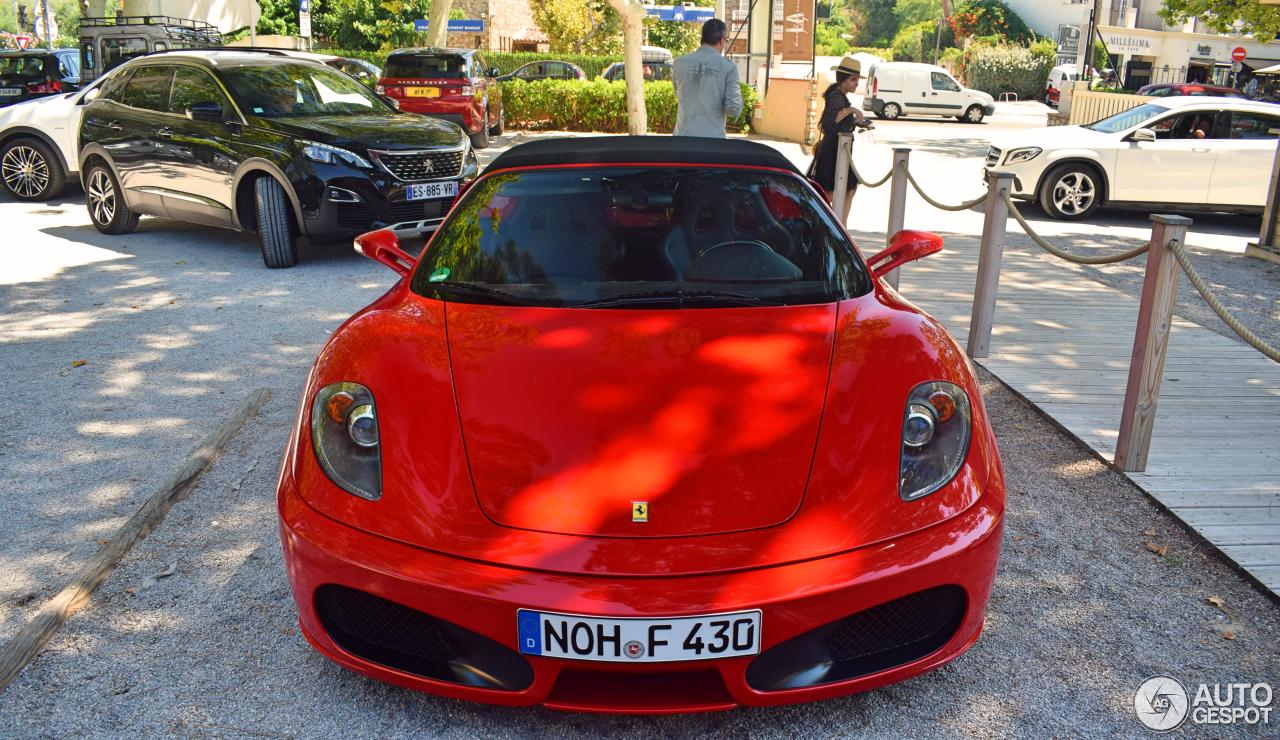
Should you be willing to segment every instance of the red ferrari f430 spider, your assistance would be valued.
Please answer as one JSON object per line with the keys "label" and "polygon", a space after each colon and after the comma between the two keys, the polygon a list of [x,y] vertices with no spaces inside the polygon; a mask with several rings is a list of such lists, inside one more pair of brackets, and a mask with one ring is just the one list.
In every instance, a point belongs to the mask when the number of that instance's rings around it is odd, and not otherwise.
{"label": "red ferrari f430 spider", "polygon": [[1004,503],[1003,470],[972,367],[946,331],[880,280],[889,270],[942,249],[939,236],[906,230],[870,259],[863,258],[815,187],[775,150],[751,142],[669,137],[605,137],[526,143],[499,156],[464,192],[418,258],[405,253],[390,230],[361,235],[356,249],[400,274],[399,283],[335,332],[313,365],[277,487],[280,527],[289,578],[306,638],[332,661],[374,678],[431,693],[492,703],[607,712],[680,712],[809,701],[871,689],[933,669],[957,657],[978,639],[999,551]]}

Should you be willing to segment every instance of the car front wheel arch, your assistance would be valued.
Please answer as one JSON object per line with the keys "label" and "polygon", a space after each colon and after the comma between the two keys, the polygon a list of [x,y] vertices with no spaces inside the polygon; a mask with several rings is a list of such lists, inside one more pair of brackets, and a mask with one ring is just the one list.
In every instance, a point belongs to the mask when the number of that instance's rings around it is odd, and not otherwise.
{"label": "car front wheel arch", "polygon": [[[1035,189],[1036,200],[1047,215],[1060,220],[1073,220],[1085,218],[1091,215],[1100,207],[1106,204],[1109,194],[1109,183],[1104,170],[1099,164],[1087,159],[1066,159],[1055,163],[1046,169]],[[1094,196],[1092,202],[1078,213],[1068,213],[1056,207],[1051,189],[1061,180],[1071,172],[1076,172],[1086,175],[1094,184]]]}
{"label": "car front wheel arch", "polygon": [[238,225],[242,230],[258,233],[255,185],[255,181],[265,176],[278,180],[288,197],[290,214],[293,228],[297,231],[301,227],[295,210],[296,204],[292,196],[292,188],[273,173],[264,169],[253,169],[243,173],[236,182],[234,196],[235,218]]}

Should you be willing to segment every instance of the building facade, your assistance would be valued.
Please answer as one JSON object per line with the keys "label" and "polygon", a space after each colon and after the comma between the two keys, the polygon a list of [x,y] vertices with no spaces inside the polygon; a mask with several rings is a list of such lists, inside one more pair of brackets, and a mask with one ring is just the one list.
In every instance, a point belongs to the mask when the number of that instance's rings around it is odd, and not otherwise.
{"label": "building facade", "polygon": [[449,33],[447,43],[451,48],[477,48],[500,51],[545,51],[549,48],[547,36],[536,26],[528,0],[454,0],[452,7],[462,12],[467,19],[484,21],[484,30],[478,33]]}
{"label": "building facade", "polygon": [[[1119,80],[1126,89],[1136,89],[1146,84],[1172,82],[1201,82],[1225,85],[1238,84],[1256,69],[1280,63],[1280,42],[1260,43],[1248,36],[1212,34],[1195,18],[1182,25],[1167,24],[1158,14],[1163,0],[1098,0],[1097,26]],[[1087,31],[1094,0],[1006,0],[1005,4],[1019,15],[1037,33],[1058,40],[1060,62],[1076,62],[1079,41]],[[1247,57],[1238,74],[1233,67],[1232,51],[1240,46],[1246,50]]]}

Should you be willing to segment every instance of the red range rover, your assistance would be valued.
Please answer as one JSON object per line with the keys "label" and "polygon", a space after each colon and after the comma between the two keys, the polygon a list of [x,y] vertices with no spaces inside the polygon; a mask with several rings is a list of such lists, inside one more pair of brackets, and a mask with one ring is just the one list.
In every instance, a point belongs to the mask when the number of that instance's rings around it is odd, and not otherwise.
{"label": "red range rover", "polygon": [[469,135],[474,148],[487,148],[490,135],[500,135],[504,127],[504,110],[500,86],[495,78],[500,74],[499,68],[487,66],[477,50],[416,48],[395,50],[388,57],[376,91],[397,101],[401,110],[448,120],[461,126]]}

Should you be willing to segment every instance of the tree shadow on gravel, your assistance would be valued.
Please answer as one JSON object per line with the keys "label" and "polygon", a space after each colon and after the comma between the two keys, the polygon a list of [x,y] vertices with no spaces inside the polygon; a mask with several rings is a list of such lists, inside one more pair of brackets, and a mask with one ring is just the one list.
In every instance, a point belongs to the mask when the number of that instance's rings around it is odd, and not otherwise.
{"label": "tree shadow on gravel", "polygon": [[5,375],[20,380],[23,398],[38,399],[34,408],[28,402],[0,406],[0,488],[10,492],[0,500],[0,641],[13,633],[141,504],[210,430],[255,387],[266,386],[274,393],[272,402],[292,410],[311,361],[328,334],[356,310],[373,301],[395,282],[395,274],[341,246],[321,251],[291,270],[267,270],[252,236],[145,218],[136,234],[105,236],[89,226],[53,226],[36,233],[95,248],[108,259],[78,264],[74,258],[45,277],[0,286],[0,354]]}

